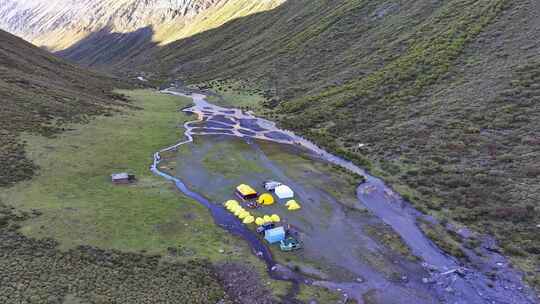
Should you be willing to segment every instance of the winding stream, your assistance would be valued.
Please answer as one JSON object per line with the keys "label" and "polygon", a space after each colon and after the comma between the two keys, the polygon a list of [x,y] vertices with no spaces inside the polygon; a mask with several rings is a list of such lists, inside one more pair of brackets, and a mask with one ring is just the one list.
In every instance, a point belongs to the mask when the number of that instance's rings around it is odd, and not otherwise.
{"label": "winding stream", "polygon": [[[448,303],[532,304],[537,303],[533,294],[522,282],[520,273],[509,266],[505,258],[498,254],[487,250],[482,251],[482,258],[470,250],[466,252],[470,260],[478,263],[465,267],[456,259],[444,253],[429,239],[422,233],[417,224],[417,219],[423,216],[382,181],[352,163],[327,152],[309,141],[298,136],[291,132],[277,128],[275,123],[252,115],[238,109],[223,108],[206,102],[205,95],[195,93],[186,95],[171,88],[161,92],[168,94],[191,97],[195,105],[182,111],[198,115],[196,120],[184,124],[186,140],[155,153],[151,170],[156,174],[175,183],[179,190],[208,208],[217,224],[233,234],[245,239],[255,253],[265,261],[271,276],[275,279],[292,281],[294,286],[291,296],[304,279],[276,264],[268,247],[251,231],[220,205],[211,202],[201,195],[190,190],[179,178],[167,174],[157,169],[161,159],[160,153],[174,150],[193,141],[193,135],[225,135],[271,141],[276,143],[300,146],[310,151],[322,160],[338,165],[366,177],[366,181],[357,188],[358,199],[376,216],[392,227],[410,248],[415,256],[421,259],[422,265],[431,276],[425,279],[420,289],[430,291],[439,302]],[[369,285],[357,282],[344,283],[319,281],[310,283],[341,291],[361,303],[363,295]],[[412,303],[407,298],[396,299],[396,303]],[[488,271],[496,273],[494,280],[486,275]],[[383,289],[387,283],[383,282],[376,287]],[[404,296],[398,293],[396,297]]]}

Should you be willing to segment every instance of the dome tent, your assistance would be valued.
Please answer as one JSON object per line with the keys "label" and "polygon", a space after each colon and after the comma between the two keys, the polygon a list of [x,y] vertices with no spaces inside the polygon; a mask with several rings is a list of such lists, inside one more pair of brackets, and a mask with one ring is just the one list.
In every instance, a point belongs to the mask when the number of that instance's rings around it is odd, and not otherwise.
{"label": "dome tent", "polygon": [[264,214],[263,219],[265,223],[269,223],[273,221],[272,220],[270,216],[269,215],[265,215]]}
{"label": "dome tent", "polygon": [[280,199],[287,199],[292,198],[294,197],[294,193],[292,189],[288,186],[284,185],[281,185],[275,188],[275,192],[276,196]]}
{"label": "dome tent", "polygon": [[232,205],[226,208],[233,213],[242,208],[241,206],[237,205]]}
{"label": "dome tent", "polygon": [[268,193],[264,193],[258,198],[257,202],[262,205],[270,205],[274,204],[275,201],[273,196],[272,195]]}
{"label": "dome tent", "polygon": [[250,215],[251,216],[246,217],[243,221],[244,224],[250,224],[254,222],[255,221],[254,217]]}
{"label": "dome tent", "polygon": [[246,211],[241,207],[238,207],[240,208],[235,209],[234,214],[236,216],[238,216],[242,213]]}
{"label": "dome tent", "polygon": [[292,211],[297,210],[301,208],[300,204],[299,204],[294,200],[289,200],[286,204],[286,205],[288,208],[288,210]]}
{"label": "dome tent", "polygon": [[264,224],[264,222],[265,222],[263,218],[259,217],[258,216],[255,220],[256,225],[260,226]]}
{"label": "dome tent", "polygon": [[226,202],[225,205],[227,207],[237,206],[240,204],[235,200],[230,200]]}

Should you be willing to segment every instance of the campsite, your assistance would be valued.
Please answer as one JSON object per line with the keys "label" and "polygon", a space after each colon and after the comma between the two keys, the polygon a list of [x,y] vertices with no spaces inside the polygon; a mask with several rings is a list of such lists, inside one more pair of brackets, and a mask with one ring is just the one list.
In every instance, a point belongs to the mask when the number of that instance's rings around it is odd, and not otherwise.
{"label": "campsite", "polygon": [[[369,281],[365,288],[379,287],[384,284],[407,283],[402,281],[406,273],[418,276],[418,281],[425,271],[419,266],[399,237],[379,219],[369,214],[356,197],[357,177],[316,159],[307,152],[295,147],[265,141],[240,139],[224,135],[214,136],[195,136],[194,142],[184,146],[176,152],[161,153],[163,160],[160,169],[181,178],[189,188],[220,204],[233,200],[238,201],[246,211],[256,216],[277,214],[280,218],[280,226],[289,225],[294,228],[302,245],[301,250],[281,251],[279,245],[269,245],[277,262],[317,280],[352,281]],[[294,192],[294,198],[302,208],[298,210],[288,210],[286,204],[289,199],[281,200],[272,192],[275,202],[255,209],[249,209],[234,192],[239,185],[248,184],[260,194],[269,193],[264,186],[266,181],[279,181],[289,186]],[[257,225],[250,222],[251,229],[256,229]],[[403,292],[403,287],[399,287],[396,292]]]}

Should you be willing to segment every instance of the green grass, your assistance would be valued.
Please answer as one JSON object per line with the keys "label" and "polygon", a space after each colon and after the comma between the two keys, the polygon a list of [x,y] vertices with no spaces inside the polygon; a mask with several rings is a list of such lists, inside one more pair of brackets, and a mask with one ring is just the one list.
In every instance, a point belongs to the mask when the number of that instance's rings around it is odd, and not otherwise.
{"label": "green grass", "polygon": [[341,303],[342,295],[338,292],[334,292],[321,287],[305,285],[302,285],[298,297],[298,299],[306,303],[310,303],[308,302],[312,300],[316,300],[318,304],[319,303],[331,304],[334,303]]}
{"label": "green grass", "polygon": [[[291,283],[271,280],[267,274],[265,265],[252,254],[247,244],[214,224],[213,219],[206,208],[177,191],[171,183],[151,174],[149,167],[154,152],[178,141],[183,135],[182,123],[193,118],[176,111],[187,104],[192,100],[146,90],[118,91],[128,97],[143,110],[128,110],[111,117],[101,116],[86,124],[69,124],[70,130],[51,138],[25,134],[28,157],[40,167],[39,174],[29,181],[19,183],[0,192],[0,200],[22,210],[38,209],[43,215],[24,222],[21,231],[30,238],[52,238],[60,242],[60,248],[64,250],[81,245],[89,245],[105,249],[116,249],[129,252],[143,252],[167,255],[172,248],[177,252],[173,260],[188,261],[192,259],[207,259],[215,263],[231,261],[253,266],[259,274],[265,287],[269,288],[274,296],[285,295]],[[136,174],[137,183],[127,186],[113,186],[110,181],[110,173],[125,171]]]}
{"label": "green grass", "polygon": [[254,173],[262,173],[266,170],[258,164],[255,160],[246,158],[245,154],[252,149],[245,142],[236,142],[235,149],[225,149],[229,146],[220,142],[213,145],[204,158],[202,162],[208,172],[218,172],[228,179],[233,179],[241,177],[242,173],[246,171]]}
{"label": "green grass", "polygon": [[194,85],[194,87],[205,89],[208,89],[217,95],[212,94],[208,96],[208,101],[219,106],[239,108],[247,110],[260,111],[262,107],[268,100],[263,94],[262,90],[257,88],[257,84],[242,81],[228,80],[215,80],[207,82]]}
{"label": "green grass", "polygon": [[[175,111],[180,107],[189,104],[190,100],[156,93],[151,91],[121,91],[145,110],[133,110],[111,117],[99,117],[86,125],[71,125],[75,130],[62,133],[52,139],[29,135],[23,136],[28,143],[27,154],[40,168],[39,175],[30,181],[21,183],[0,193],[0,199],[20,209],[39,209],[43,215],[24,224],[22,230],[26,235],[39,238],[50,237],[58,240],[64,249],[83,244],[129,251],[145,250],[149,252],[162,253],[169,247],[181,246],[188,257],[207,257],[214,261],[225,258],[218,250],[238,252],[239,242],[213,223],[212,219],[205,208],[174,190],[172,184],[152,175],[148,169],[153,152],[175,142],[181,138],[183,130],[176,127],[189,118]],[[138,182],[130,186],[115,186],[110,183],[110,173],[126,171],[136,174]]]}
{"label": "green grass", "polygon": [[19,134],[25,132],[47,136],[63,131],[66,122],[85,122],[93,116],[112,112],[115,106],[126,105],[121,95],[111,92],[114,87],[127,87],[127,85],[111,77],[86,70],[62,60],[43,50],[38,48],[19,38],[0,30],[0,39],[2,43],[0,47],[0,99],[2,103],[0,110],[0,168],[0,187],[11,185],[19,181],[31,178],[37,168],[35,164],[25,157],[24,142],[20,140]]}

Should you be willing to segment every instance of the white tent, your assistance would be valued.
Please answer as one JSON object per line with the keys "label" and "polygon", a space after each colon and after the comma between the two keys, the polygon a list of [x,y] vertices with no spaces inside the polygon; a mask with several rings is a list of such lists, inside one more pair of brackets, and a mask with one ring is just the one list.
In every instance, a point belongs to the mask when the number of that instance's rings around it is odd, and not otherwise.
{"label": "white tent", "polygon": [[285,185],[281,185],[275,188],[275,192],[276,196],[280,199],[287,199],[292,198],[294,197],[294,193],[292,189],[289,187]]}

